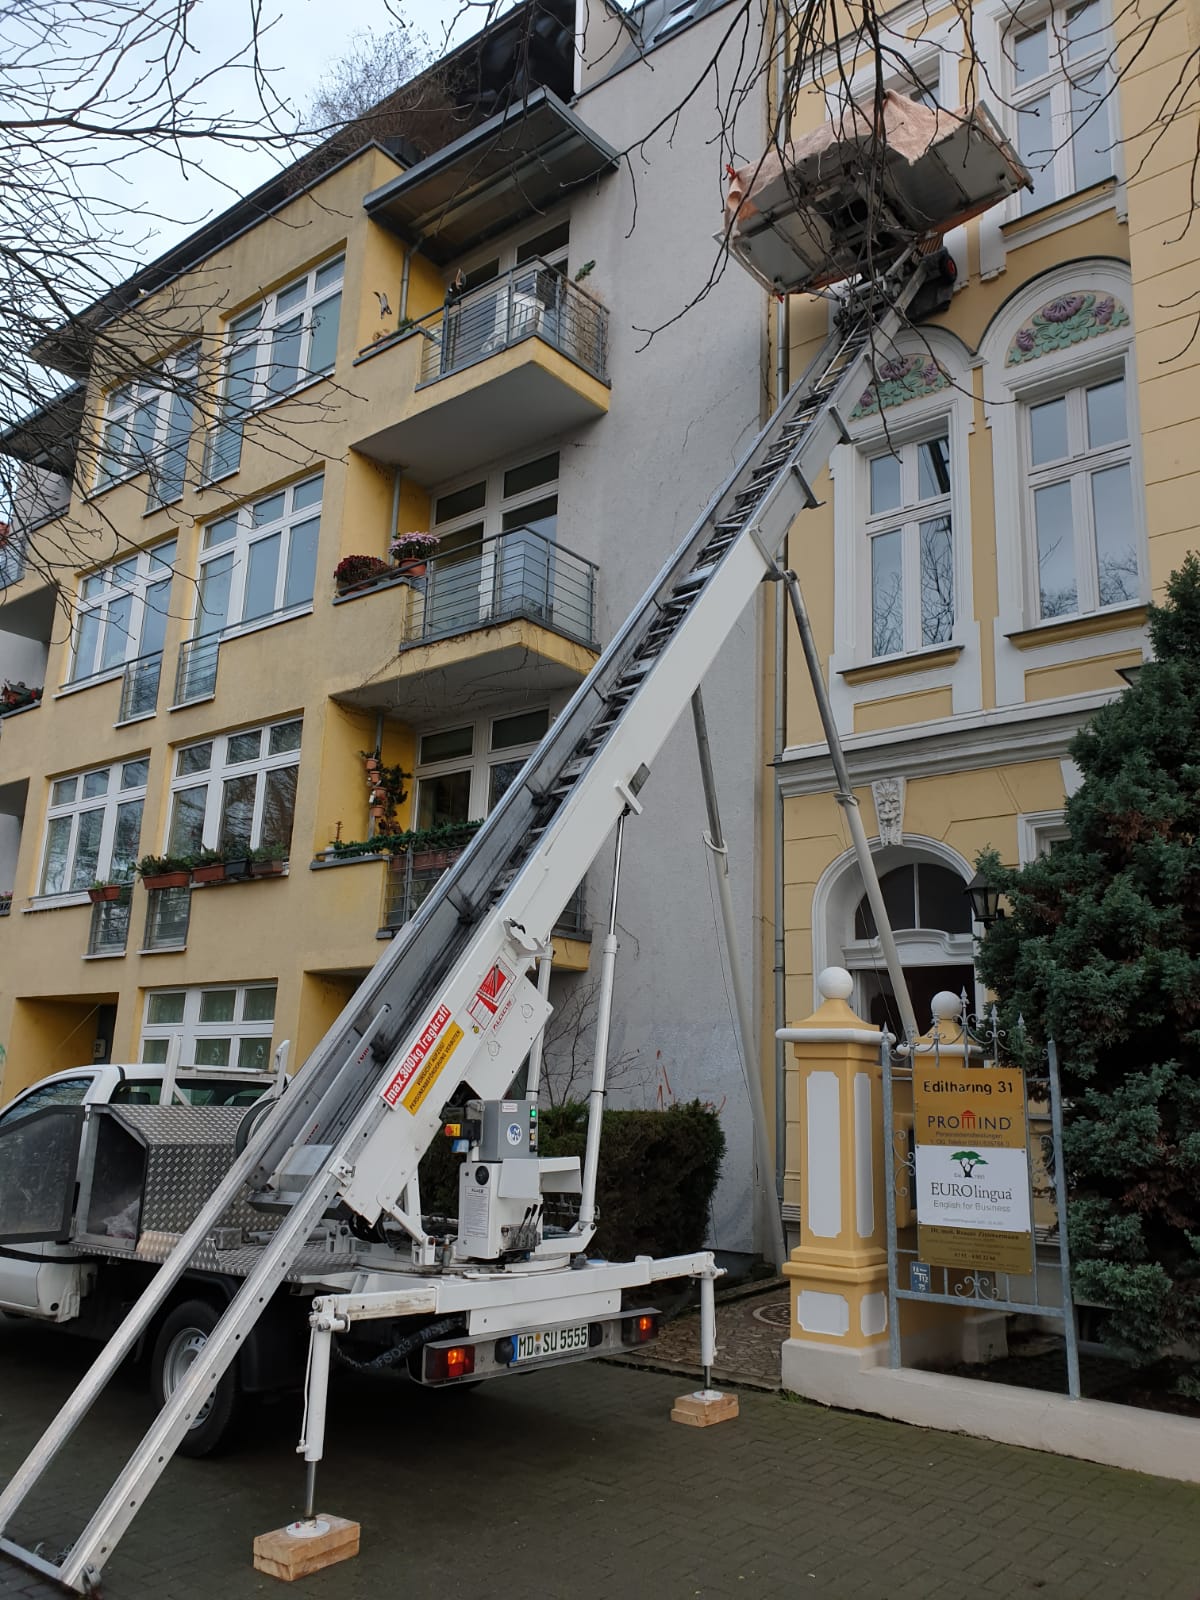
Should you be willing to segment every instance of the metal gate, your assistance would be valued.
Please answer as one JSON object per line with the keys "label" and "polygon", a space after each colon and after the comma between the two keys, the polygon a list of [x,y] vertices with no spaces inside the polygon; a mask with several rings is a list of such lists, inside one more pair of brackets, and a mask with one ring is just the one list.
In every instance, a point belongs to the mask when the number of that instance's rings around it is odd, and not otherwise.
{"label": "metal gate", "polygon": [[[891,1368],[903,1365],[899,1310],[902,1300],[1055,1319],[1062,1322],[1069,1396],[1079,1398],[1078,1353],[1066,1223],[1066,1183],[1062,1149],[1062,1109],[1057,1054],[1052,1040],[1036,1067],[1003,1064],[1003,1037],[994,1005],[984,1019],[969,1014],[965,993],[957,1013],[940,1014],[930,1036],[893,1049],[891,1035],[883,1034],[882,1065],[888,1265],[888,1319]],[[1027,1271],[1003,1264],[1003,1252],[977,1248],[982,1261],[971,1262],[971,1229],[944,1227],[930,1216],[928,1189],[968,1194],[974,1165],[988,1165],[976,1150],[958,1150],[952,1157],[964,1173],[964,1183],[931,1185],[919,1172],[914,1077],[922,1090],[968,1088],[992,1101],[991,1088],[1011,1088],[1015,1071],[1023,1080],[1025,1173],[1029,1244]],[[974,1132],[988,1120],[967,1110],[960,1121],[947,1116],[953,1138],[941,1139],[943,1145],[1002,1137]],[[921,1238],[940,1242],[926,1253],[944,1255],[941,1262],[922,1259]],[[972,1075],[956,1082],[943,1073]],[[963,1258],[952,1266],[944,1257],[958,1254]],[[944,1120],[924,1112],[927,1123]],[[980,1231],[979,1241],[997,1237]]]}

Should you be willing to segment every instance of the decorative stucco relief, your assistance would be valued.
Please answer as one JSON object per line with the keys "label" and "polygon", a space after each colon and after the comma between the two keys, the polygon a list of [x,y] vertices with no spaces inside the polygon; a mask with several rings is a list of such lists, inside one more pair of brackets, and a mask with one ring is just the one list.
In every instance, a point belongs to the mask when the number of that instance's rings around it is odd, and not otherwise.
{"label": "decorative stucco relief", "polygon": [[1040,307],[1019,329],[1008,349],[1005,365],[1009,367],[1028,362],[1053,351],[1067,348],[1129,324],[1130,318],[1126,308],[1112,295],[1080,290],[1062,295]]}
{"label": "decorative stucco relief", "polygon": [[881,362],[877,370],[876,381],[862,393],[851,415],[851,420],[862,418],[949,387],[950,379],[938,362],[924,352],[903,358]]}

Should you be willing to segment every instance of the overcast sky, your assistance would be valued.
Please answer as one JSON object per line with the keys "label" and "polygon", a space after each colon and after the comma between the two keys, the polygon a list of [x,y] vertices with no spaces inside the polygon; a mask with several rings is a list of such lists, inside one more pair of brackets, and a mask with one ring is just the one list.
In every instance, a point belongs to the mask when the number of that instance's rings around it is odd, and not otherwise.
{"label": "overcast sky", "polygon": [[[124,232],[127,241],[142,259],[150,260],[272,175],[279,165],[279,154],[211,145],[201,155],[205,172],[185,172],[166,154],[140,157],[101,187],[117,204],[138,204],[144,211]],[[395,24],[383,0],[263,0],[262,60],[270,72],[273,91],[297,109],[305,108],[328,66],[347,53],[357,33],[388,30]],[[194,76],[228,58],[250,36],[250,0],[200,0],[192,17],[191,36],[196,47],[188,66]],[[439,55],[447,46],[447,32],[458,17],[450,42],[456,44],[476,30],[485,16],[482,9],[461,19],[459,0],[393,0],[393,6]],[[214,110],[231,110],[249,119],[255,116],[258,104],[250,75],[230,70],[213,80],[206,100]]]}

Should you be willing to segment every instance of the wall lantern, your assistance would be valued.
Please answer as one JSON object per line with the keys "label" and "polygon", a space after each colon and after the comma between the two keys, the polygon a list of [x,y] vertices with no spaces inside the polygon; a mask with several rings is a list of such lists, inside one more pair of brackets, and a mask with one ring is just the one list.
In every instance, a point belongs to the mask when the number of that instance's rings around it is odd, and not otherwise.
{"label": "wall lantern", "polygon": [[986,881],[982,873],[977,872],[964,891],[971,901],[973,918],[986,929],[997,921],[1003,919],[1004,913],[1000,906],[1001,892]]}

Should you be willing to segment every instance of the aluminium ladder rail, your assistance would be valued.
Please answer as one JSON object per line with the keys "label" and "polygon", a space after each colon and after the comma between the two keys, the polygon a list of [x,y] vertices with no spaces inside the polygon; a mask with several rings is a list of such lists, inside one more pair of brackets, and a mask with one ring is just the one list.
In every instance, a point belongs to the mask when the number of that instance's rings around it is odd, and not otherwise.
{"label": "aluminium ladder rail", "polygon": [[549,1009],[522,973],[542,946],[524,930],[550,929],[622,811],[642,808],[636,796],[659,749],[763,578],[780,576],[776,557],[797,514],[817,503],[811,484],[846,431],[841,409],[856,398],[875,342],[893,336],[927,269],[919,258],[907,278],[892,277],[890,298],[870,284],[849,301],[828,341],[771,418],[651,586],[465,853],[378,962],[285,1094],[259,1124],[246,1147],[0,1497],[0,1536],[149,1324],[228,1203],[248,1183],[287,1212],[187,1374],[162,1409],[76,1542],[57,1564],[1,1536],[0,1553],[83,1594],[96,1588],[104,1564],[326,1210],[339,1199],[372,1223],[385,1211],[400,1217],[400,1199],[439,1123],[443,1094],[430,1093],[404,1111],[384,1093],[429,1052],[429,1037],[448,1043],[495,963],[508,963],[517,997],[504,1049],[495,1040],[469,1041],[452,1081],[467,1077],[483,1098],[501,1097]]}

